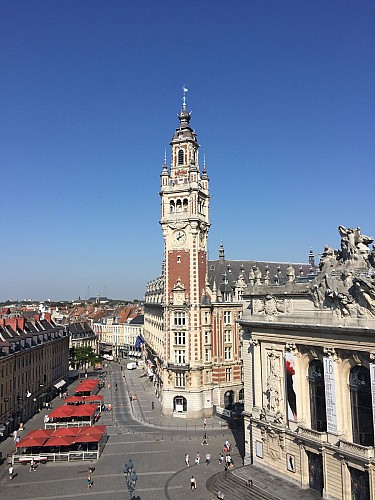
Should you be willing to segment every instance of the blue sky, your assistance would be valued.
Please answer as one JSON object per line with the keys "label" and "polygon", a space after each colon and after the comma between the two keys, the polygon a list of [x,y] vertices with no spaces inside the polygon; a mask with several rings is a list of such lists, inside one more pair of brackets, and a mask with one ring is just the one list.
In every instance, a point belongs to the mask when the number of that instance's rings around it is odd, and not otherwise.
{"label": "blue sky", "polygon": [[361,228],[364,234],[375,236],[374,201],[375,126],[375,5],[373,1],[228,0],[101,0],[58,1],[2,0],[0,7],[0,129],[1,211],[2,235],[0,299],[70,299],[100,294],[123,299],[143,298],[146,282],[160,275],[163,245],[160,225],[159,177],[164,155],[178,122],[183,83],[188,87],[187,106],[192,112],[191,124],[198,134],[201,164],[205,153],[211,191],[210,258],[217,258],[221,238],[228,259],[306,262],[310,247],[319,254],[326,243],[339,248],[338,225]]}

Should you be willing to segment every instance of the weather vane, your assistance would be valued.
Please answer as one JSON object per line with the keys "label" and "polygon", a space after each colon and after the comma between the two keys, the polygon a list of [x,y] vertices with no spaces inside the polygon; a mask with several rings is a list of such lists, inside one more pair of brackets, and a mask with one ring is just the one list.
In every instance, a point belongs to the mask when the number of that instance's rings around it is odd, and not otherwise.
{"label": "weather vane", "polygon": [[186,94],[188,91],[188,90],[185,86],[184,84],[182,88],[183,92],[183,106],[185,109],[186,105]]}

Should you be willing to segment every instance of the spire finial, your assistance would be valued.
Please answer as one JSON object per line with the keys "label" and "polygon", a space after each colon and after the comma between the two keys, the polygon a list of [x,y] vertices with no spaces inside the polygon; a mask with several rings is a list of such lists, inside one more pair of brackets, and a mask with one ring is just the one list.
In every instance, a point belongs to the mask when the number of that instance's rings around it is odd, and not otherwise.
{"label": "spire finial", "polygon": [[183,103],[183,110],[186,110],[186,94],[188,91],[189,90],[185,87],[185,83],[182,88],[183,92],[183,97],[182,101]]}

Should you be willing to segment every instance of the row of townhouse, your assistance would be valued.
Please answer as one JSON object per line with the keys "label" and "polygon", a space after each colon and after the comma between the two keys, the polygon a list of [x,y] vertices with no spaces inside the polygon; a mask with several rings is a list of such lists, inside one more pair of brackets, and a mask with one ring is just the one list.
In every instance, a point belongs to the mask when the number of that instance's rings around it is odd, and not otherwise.
{"label": "row of townhouse", "polygon": [[64,387],[68,380],[69,340],[69,333],[66,327],[56,325],[48,314],[43,318],[36,314],[33,318],[10,315],[5,312],[0,319],[0,438],[4,438],[14,431],[22,428],[27,421],[46,404]]}

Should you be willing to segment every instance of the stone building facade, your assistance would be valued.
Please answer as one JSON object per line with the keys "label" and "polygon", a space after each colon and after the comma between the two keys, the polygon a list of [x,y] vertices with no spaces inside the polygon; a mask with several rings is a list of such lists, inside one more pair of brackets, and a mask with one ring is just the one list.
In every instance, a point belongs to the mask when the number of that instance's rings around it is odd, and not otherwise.
{"label": "stone building facade", "polygon": [[54,397],[68,381],[69,351],[69,333],[64,326],[55,326],[50,317],[43,319],[38,317],[27,319],[23,317],[3,317],[0,321],[0,437],[5,437],[25,424],[34,414]]}
{"label": "stone building facade", "polygon": [[246,305],[240,324],[242,329],[245,396],[245,432],[246,462],[261,465],[272,469],[305,487],[317,490],[324,498],[341,499],[375,499],[374,417],[375,413],[375,250],[368,248],[373,239],[363,235],[359,230],[340,226],[341,247],[338,251],[325,246],[320,263],[320,273],[312,282],[299,284],[291,277],[285,285],[279,287],[258,285],[247,287],[243,294]]}

